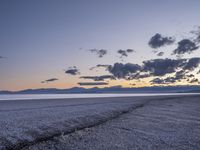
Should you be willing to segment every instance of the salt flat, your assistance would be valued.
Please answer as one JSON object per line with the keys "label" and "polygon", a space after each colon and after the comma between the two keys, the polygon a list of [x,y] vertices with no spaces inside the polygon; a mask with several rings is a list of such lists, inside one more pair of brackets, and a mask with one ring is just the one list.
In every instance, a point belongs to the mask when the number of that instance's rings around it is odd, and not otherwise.
{"label": "salt flat", "polygon": [[31,100],[13,101],[0,101],[0,149],[53,149],[137,149],[200,149],[200,96],[191,95],[187,96],[182,96],[137,97],[113,98],[94,98],[72,99]]}

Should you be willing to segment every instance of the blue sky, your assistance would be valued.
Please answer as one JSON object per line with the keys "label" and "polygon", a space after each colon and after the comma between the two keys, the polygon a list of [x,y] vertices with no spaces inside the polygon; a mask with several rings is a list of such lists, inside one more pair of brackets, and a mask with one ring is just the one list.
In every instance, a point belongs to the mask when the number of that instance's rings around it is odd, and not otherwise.
{"label": "blue sky", "polygon": [[[199,11],[200,1],[196,0],[170,0],[166,1],[154,0],[151,1],[147,0],[102,0],[100,1],[94,0],[19,0],[0,0],[0,18],[1,22],[0,29],[0,56],[6,57],[0,60],[0,90],[16,90],[28,88],[45,88],[49,87],[66,88],[77,86],[77,82],[86,82],[78,77],[85,75],[103,75],[108,73],[105,69],[101,69],[97,72],[88,69],[98,64],[107,64],[112,65],[117,62],[126,63],[136,63],[140,64],[145,60],[155,59],[159,57],[153,53],[153,49],[149,47],[148,42],[151,37],[157,33],[167,36],[171,36],[175,37],[177,42],[184,38],[189,38],[193,36],[190,32],[200,25],[200,9]],[[131,54],[122,61],[117,53],[118,49],[133,49],[137,51]],[[163,48],[165,55],[160,58],[166,58],[175,59],[176,57],[171,55],[172,50],[176,48],[176,44],[164,47]],[[105,49],[109,52],[102,58],[98,58],[94,53],[90,53],[87,49]],[[80,71],[81,75],[74,76],[65,74],[65,70],[75,65]],[[128,86],[129,82],[135,83],[135,80],[129,81],[123,79],[117,80],[111,82],[108,86],[116,85],[120,84]],[[200,56],[200,52],[196,51],[191,54],[185,54],[183,58],[190,58]],[[49,83],[43,84],[40,82],[52,78],[58,78],[59,80]],[[138,85],[143,86],[142,80],[140,84],[137,82]],[[145,82],[144,86],[149,84]]]}

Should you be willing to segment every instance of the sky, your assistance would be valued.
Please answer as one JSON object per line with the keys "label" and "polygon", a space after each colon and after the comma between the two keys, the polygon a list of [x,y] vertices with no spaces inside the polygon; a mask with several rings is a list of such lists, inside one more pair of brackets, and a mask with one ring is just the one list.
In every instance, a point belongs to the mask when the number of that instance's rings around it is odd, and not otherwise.
{"label": "sky", "polygon": [[6,0],[0,0],[0,7],[0,90],[19,90],[33,88],[68,88],[81,86],[88,88],[96,86],[99,87],[119,86],[128,87],[136,87],[166,85],[198,85],[200,77],[198,72],[200,52],[199,46],[200,40],[200,15],[200,0],[168,0],[166,1],[154,0],[95,0]]}

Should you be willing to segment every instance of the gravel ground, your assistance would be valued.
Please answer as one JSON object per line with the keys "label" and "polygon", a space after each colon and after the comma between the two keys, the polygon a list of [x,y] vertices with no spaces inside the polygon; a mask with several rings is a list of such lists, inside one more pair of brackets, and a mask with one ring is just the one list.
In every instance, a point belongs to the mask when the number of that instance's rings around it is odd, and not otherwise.
{"label": "gravel ground", "polygon": [[127,98],[98,98],[76,99],[65,99],[43,100],[33,100],[11,101],[0,101],[0,149],[19,149],[27,145],[36,143],[40,141],[51,139],[53,137],[61,135],[64,133],[69,133],[75,130],[80,129],[98,124],[115,117],[119,115],[144,103],[148,98],[136,97],[132,98],[125,97]]}
{"label": "gravel ground", "polygon": [[83,129],[70,134],[60,136],[48,141],[42,142],[32,146],[23,148],[30,150],[96,150],[159,150],[200,150],[200,96],[191,97],[187,97],[169,98],[162,98],[158,100],[153,100],[147,103],[142,107],[135,109],[128,113],[122,115],[115,119],[106,122],[100,125],[94,127],[88,128]]}
{"label": "gravel ground", "polygon": [[6,149],[43,150],[49,149],[52,150],[56,149],[61,150],[79,150],[89,150],[100,149],[104,150],[117,149],[180,149],[200,149],[200,96],[162,96],[160,97],[137,97],[115,98],[101,98],[79,99],[38,100],[20,101],[0,101],[0,149],[2,150]]}

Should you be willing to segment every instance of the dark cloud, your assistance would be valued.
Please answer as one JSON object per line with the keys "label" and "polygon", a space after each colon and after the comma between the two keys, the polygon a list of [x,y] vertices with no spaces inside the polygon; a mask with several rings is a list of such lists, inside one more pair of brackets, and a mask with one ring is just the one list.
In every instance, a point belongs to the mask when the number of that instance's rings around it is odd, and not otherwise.
{"label": "dark cloud", "polygon": [[108,83],[106,82],[79,82],[78,84],[81,86],[91,86],[104,85],[108,85]]}
{"label": "dark cloud", "polygon": [[135,50],[131,49],[127,49],[126,52],[129,53],[135,52]]}
{"label": "dark cloud", "polygon": [[200,74],[200,70],[196,73],[199,74]]}
{"label": "dark cloud", "polygon": [[182,79],[185,79],[194,77],[194,74],[187,74],[189,73],[197,68],[198,68],[198,67],[200,63],[200,58],[190,58],[189,60],[188,58],[186,62],[185,60],[181,66],[181,68],[182,70],[176,72],[175,74],[175,78],[179,81]]}
{"label": "dark cloud", "polygon": [[188,82],[190,83],[198,83],[200,81],[196,78],[193,78],[193,79]]}
{"label": "dark cloud", "polygon": [[164,54],[164,52],[161,52],[157,53],[157,56],[163,56]]}
{"label": "dark cloud", "polygon": [[157,78],[156,79],[151,81],[151,83],[164,84],[179,82],[183,79],[187,79],[195,76],[189,75],[188,74],[199,66],[200,62],[200,58],[180,59],[171,59],[165,58],[167,59],[155,59],[144,61],[142,65],[128,63],[126,64],[120,63],[116,63],[113,65],[109,65],[107,69],[115,78],[120,79],[130,80],[137,79],[137,80],[146,78],[151,77],[164,77],[169,74],[173,77],[168,77],[163,79]]}
{"label": "dark cloud", "polygon": [[119,54],[120,54],[120,58],[125,57],[127,57],[129,53],[131,53],[136,52],[132,49],[128,49],[124,50],[121,49],[116,52]]}
{"label": "dark cloud", "polygon": [[199,34],[196,38],[195,41],[196,43],[200,43],[200,32]]}
{"label": "dark cloud", "polygon": [[128,55],[126,51],[124,50],[118,50],[118,53],[122,56],[120,57],[126,56],[127,58]]}
{"label": "dark cloud", "polygon": [[92,70],[96,68],[106,68],[107,69],[110,65],[99,64],[95,66],[90,68],[90,70]]}
{"label": "dark cloud", "polygon": [[156,78],[150,81],[152,84],[171,84],[176,82],[178,80],[174,77],[168,77],[164,79]]}
{"label": "dark cloud", "polygon": [[141,72],[137,72],[139,73],[136,73],[129,75],[128,79],[127,77],[128,80],[137,79],[141,79],[146,78],[152,76],[150,74]]}
{"label": "dark cloud", "polygon": [[175,83],[175,82],[179,82],[183,79],[185,79],[189,76],[185,74],[187,73],[186,72],[182,70],[181,71],[177,71],[173,77],[168,77],[164,79],[162,80],[164,80],[164,84]]}
{"label": "dark cloud", "polygon": [[113,73],[113,76],[119,79],[123,78],[126,79],[133,73],[135,73],[141,69],[141,67],[137,64],[133,64],[129,63],[125,64],[119,63],[115,63],[112,67],[111,64],[108,68],[108,70],[112,75]]}
{"label": "dark cloud", "polygon": [[90,79],[96,81],[103,81],[107,79],[115,79],[115,77],[111,75],[104,75],[100,76],[83,76],[79,78],[86,79]]}
{"label": "dark cloud", "polygon": [[198,49],[199,47],[194,43],[196,42],[194,42],[189,39],[185,39],[181,40],[179,43],[178,41],[178,45],[177,50],[176,48],[173,52],[173,54],[179,54],[177,55],[182,54],[188,53],[189,54]]}
{"label": "dark cloud", "polygon": [[128,85],[135,86],[137,85],[135,83],[131,83]]}
{"label": "dark cloud", "polygon": [[200,58],[192,58],[188,60],[188,61],[183,68],[185,70],[190,70],[191,71],[198,67],[200,63]]}
{"label": "dark cloud", "polygon": [[156,34],[152,37],[151,38],[148,44],[149,44],[150,47],[155,49],[163,46],[173,44],[175,41],[175,39],[171,37],[165,37],[158,33]]}
{"label": "dark cloud", "polygon": [[75,67],[71,67],[67,70],[65,70],[65,73],[68,74],[72,75],[76,75],[80,74],[79,69],[78,71],[77,67],[73,66]]}
{"label": "dark cloud", "polygon": [[40,82],[42,83],[46,83],[53,82],[59,80],[56,78],[50,78],[52,79],[47,79],[47,80]]}
{"label": "dark cloud", "polygon": [[[199,81],[195,79],[194,81],[194,79],[190,81],[189,79],[195,77],[195,75],[193,74],[188,74],[189,72],[194,70],[194,69],[198,68],[198,67],[200,63],[200,58],[193,58],[189,59],[181,59],[177,60],[177,65],[169,65],[173,67],[170,67],[169,71],[165,71],[170,73],[174,73],[176,74],[172,77],[168,77],[164,79],[156,78],[150,81],[153,84],[168,84],[172,83],[179,82],[183,79],[188,79],[186,80],[190,83],[199,82]],[[178,68],[182,70],[178,71],[177,70]],[[163,67],[167,70],[168,66],[167,68]],[[165,74],[161,73],[162,74],[164,75]]]}
{"label": "dark cloud", "polygon": [[168,77],[164,79],[165,83],[167,84],[174,83],[178,80],[180,80],[178,78],[174,77]]}
{"label": "dark cloud", "polygon": [[[179,64],[180,69],[181,69],[180,71],[176,71],[176,69],[174,70],[175,74],[173,77],[168,77],[164,79],[156,78],[150,81],[153,84],[169,84],[177,82],[179,82],[183,79],[187,79],[188,82],[191,83],[199,82],[198,79],[196,79],[194,74],[187,74],[191,71],[192,71],[199,66],[200,62],[200,58],[193,58],[189,59],[181,59],[182,64]],[[190,78],[194,78],[195,79],[190,80]],[[172,71],[171,73],[173,73]]]}
{"label": "dark cloud", "polygon": [[157,78],[154,79],[150,81],[152,84],[163,84],[164,83],[163,79]]}
{"label": "dark cloud", "polygon": [[144,61],[143,63],[144,64],[143,66],[143,70],[144,72],[148,72],[153,76],[164,76],[164,75],[176,72],[176,70],[187,60],[183,59],[174,60],[172,59],[155,59],[153,60]]}
{"label": "dark cloud", "polygon": [[90,49],[89,51],[93,53],[96,53],[98,56],[100,58],[107,54],[107,50],[103,49]]}
{"label": "dark cloud", "polygon": [[150,81],[152,84],[171,84],[176,82],[178,80],[174,77],[168,77],[164,79],[156,78]]}
{"label": "dark cloud", "polygon": [[99,64],[95,67],[102,67],[106,68],[110,66],[111,65],[105,65]]}
{"label": "dark cloud", "polygon": [[181,81],[179,80],[186,79],[187,75],[186,77],[186,73],[185,70],[180,70],[182,71],[177,71],[175,74],[175,76],[176,80]]}
{"label": "dark cloud", "polygon": [[200,58],[192,58],[188,59],[176,59],[178,60],[172,59],[156,59],[144,62],[143,71],[145,71],[149,72],[151,76],[163,76],[167,74],[175,73],[175,79],[178,80],[184,79],[189,76],[186,76],[186,74],[190,71],[192,71],[198,67],[200,63]]}
{"label": "dark cloud", "polygon": [[195,76],[192,74],[188,75],[185,76],[191,78]]}

